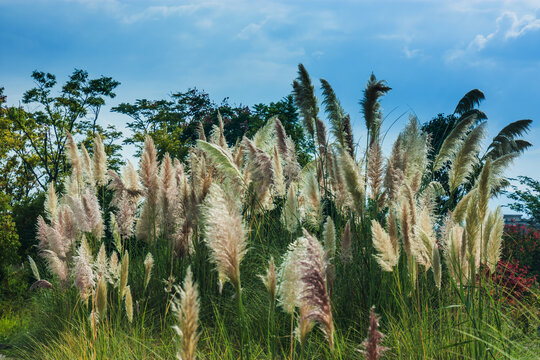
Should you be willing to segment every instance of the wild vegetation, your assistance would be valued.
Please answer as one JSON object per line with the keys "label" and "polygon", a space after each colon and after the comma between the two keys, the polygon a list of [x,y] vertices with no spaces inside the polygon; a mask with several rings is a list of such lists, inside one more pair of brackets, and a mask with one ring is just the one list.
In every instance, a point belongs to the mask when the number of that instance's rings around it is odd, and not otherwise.
{"label": "wild vegetation", "polygon": [[[413,115],[395,141],[390,154],[384,156],[381,99],[392,88],[372,75],[367,83],[361,104],[366,130],[362,146],[355,141],[350,120],[329,83],[321,79],[323,99],[320,103],[307,70],[300,64],[291,99],[299,109],[304,133],[313,146],[298,146],[278,115],[267,118],[260,128],[237,139],[231,137],[219,111],[210,130],[198,125],[198,140],[175,158],[157,148],[152,134],[145,134],[138,169],[131,162],[111,168],[102,136],[96,131],[90,152],[67,131],[64,135],[68,167],[62,182],[46,186],[45,214],[36,221],[39,253],[47,266],[29,256],[27,264],[33,275],[33,294],[12,335],[9,356],[26,359],[144,359],[262,359],[407,359],[412,358],[537,359],[540,344],[537,329],[540,324],[538,288],[533,281],[517,282],[501,259],[504,226],[501,209],[491,209],[488,202],[507,185],[503,170],[531,144],[518,138],[530,128],[531,120],[516,121],[503,128],[483,152],[487,116],[476,108],[484,95],[476,89],[464,95],[452,116],[437,118],[447,128],[434,139],[433,123],[422,126]],[[169,129],[154,128],[161,143]],[[327,113],[330,137],[319,106]],[[116,111],[129,111],[126,103]]]}

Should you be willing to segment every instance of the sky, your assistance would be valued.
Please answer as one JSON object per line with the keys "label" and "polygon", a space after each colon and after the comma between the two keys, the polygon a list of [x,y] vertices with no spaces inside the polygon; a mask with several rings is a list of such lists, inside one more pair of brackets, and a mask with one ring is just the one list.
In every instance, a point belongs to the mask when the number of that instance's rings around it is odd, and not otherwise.
{"label": "sky", "polygon": [[[383,147],[388,150],[397,133],[405,124],[410,113],[415,114],[421,122],[428,121],[439,113],[451,113],[462,96],[471,89],[479,88],[487,97],[480,107],[488,116],[488,141],[507,123],[521,119],[533,119],[533,128],[526,137],[534,146],[509,169],[507,176],[524,175],[540,179],[540,70],[540,0],[504,1],[477,0],[357,1],[295,1],[217,0],[183,1],[131,0],[0,0],[0,87],[4,87],[9,104],[18,104],[24,92],[34,86],[30,74],[35,70],[53,73],[62,84],[75,68],[88,70],[90,77],[109,76],[120,82],[115,99],[109,101],[100,118],[101,124],[112,123],[123,130],[128,117],[107,111],[112,106],[142,98],[163,99],[173,92],[195,87],[206,91],[217,102],[228,96],[230,104],[247,105],[277,101],[289,94],[299,63],[304,64],[318,88],[320,77],[328,80],[352,119],[356,138],[365,136],[358,102],[370,74],[386,80],[393,90],[382,99],[386,130],[395,120]],[[503,198],[494,203],[506,203]]]}

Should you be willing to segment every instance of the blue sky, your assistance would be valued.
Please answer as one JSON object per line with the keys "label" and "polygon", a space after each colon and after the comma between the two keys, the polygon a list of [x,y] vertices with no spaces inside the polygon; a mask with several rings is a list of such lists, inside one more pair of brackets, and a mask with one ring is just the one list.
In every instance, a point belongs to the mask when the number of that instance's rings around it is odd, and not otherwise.
{"label": "blue sky", "polygon": [[[508,171],[509,177],[521,174],[540,179],[540,107],[540,0],[508,1],[471,0],[395,1],[256,1],[252,0],[210,1],[36,0],[0,0],[0,81],[11,104],[19,102],[24,91],[32,87],[31,72],[36,69],[56,74],[59,82],[63,82],[74,68],[86,69],[92,76],[111,76],[122,83],[110,105],[142,98],[156,99],[166,97],[169,93],[195,87],[206,90],[216,102],[228,96],[231,103],[248,105],[278,100],[290,92],[298,63],[304,63],[314,81],[322,77],[330,82],[355,123],[356,137],[364,135],[358,101],[370,73],[386,80],[393,89],[383,100],[383,107],[389,115],[388,124],[404,113],[415,112],[421,121],[426,121],[438,113],[451,113],[462,95],[476,87],[485,92],[486,100],[480,107],[489,117],[489,139],[508,122],[525,118],[534,119],[533,128],[527,138],[535,146]],[[100,122],[112,122],[122,129],[127,118],[104,111]],[[390,133],[390,140],[406,121],[405,115]]]}

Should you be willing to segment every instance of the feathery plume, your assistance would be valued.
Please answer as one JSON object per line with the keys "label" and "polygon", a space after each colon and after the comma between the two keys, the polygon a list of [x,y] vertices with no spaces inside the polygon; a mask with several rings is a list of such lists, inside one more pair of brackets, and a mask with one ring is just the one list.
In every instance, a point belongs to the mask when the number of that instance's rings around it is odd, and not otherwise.
{"label": "feathery plume", "polygon": [[118,257],[117,252],[113,250],[112,254],[109,259],[109,266],[108,271],[110,278],[110,284],[114,286],[115,289],[119,284],[120,274],[120,266]]}
{"label": "feathery plume", "polygon": [[450,222],[444,225],[448,229],[447,234],[443,239],[444,242],[443,253],[450,275],[457,284],[463,284],[468,274],[468,262],[467,262],[463,251],[466,240],[466,236],[463,228],[459,225],[452,224],[451,220],[447,220]]}
{"label": "feathery plume", "polygon": [[46,259],[48,266],[52,273],[53,273],[57,276],[59,280],[63,282],[67,281],[68,277],[68,268],[66,262],[58,257],[56,253],[50,250],[45,250],[40,254]]}
{"label": "feathery plume", "polygon": [[140,238],[144,238],[148,241],[155,241],[158,233],[158,229],[159,211],[158,204],[160,189],[158,170],[157,154],[155,146],[151,137],[147,135],[144,145],[144,150],[141,157],[140,166],[140,178],[143,185],[146,198],[143,210],[146,209],[146,211],[142,211],[138,226],[138,234]]}
{"label": "feathery plume", "polygon": [[144,288],[146,289],[149,283],[151,276],[151,272],[154,264],[154,260],[152,254],[149,252],[146,256],[144,261],[145,275]]}
{"label": "feathery plume", "polygon": [[326,127],[323,121],[318,117],[315,118],[317,141],[317,142],[319,146],[319,154],[322,158],[326,155],[327,140]]}
{"label": "feathery plume", "polygon": [[434,247],[433,245],[432,260],[431,259],[433,274],[436,285],[439,290],[441,289],[441,281],[442,267],[440,257],[439,249],[436,243]]}
{"label": "feathery plume", "polygon": [[373,244],[378,253],[374,256],[381,267],[385,271],[393,271],[394,266],[398,265],[399,257],[399,248],[397,249],[395,248],[389,235],[376,220],[371,220],[372,228],[371,226],[372,234]]}
{"label": "feathery plume", "polygon": [[384,347],[380,344],[385,336],[378,330],[379,324],[379,318],[375,313],[373,306],[370,311],[370,323],[368,332],[368,336],[362,344],[365,350],[359,350],[365,356],[366,360],[379,360],[388,349]]}
{"label": "feathery plume", "polygon": [[352,130],[352,126],[350,118],[350,115],[346,114],[343,120],[343,129],[345,136],[346,150],[349,152],[350,156],[354,158],[354,143]]}
{"label": "feathery plume", "polygon": [[275,195],[281,197],[285,195],[286,189],[284,180],[283,171],[281,164],[280,156],[278,151],[277,146],[274,146],[273,157],[272,155],[274,174],[274,184],[273,188]]}
{"label": "feathery plume", "polygon": [[51,226],[47,225],[43,218],[39,216],[36,236],[39,241],[39,249],[44,250],[49,249],[62,259],[65,259],[66,254],[69,250],[69,245],[66,240],[57,229]]}
{"label": "feathery plume", "polygon": [[129,323],[133,323],[133,302],[132,295],[129,284],[126,288],[125,301],[125,305],[126,313]]}
{"label": "feathery plume", "polygon": [[247,137],[243,137],[243,142],[246,147],[245,152],[249,162],[248,170],[250,174],[250,178],[259,201],[261,201],[266,196],[270,186],[274,184],[275,178],[274,170],[271,157],[263,151],[255,146]]}
{"label": "feathery plume", "polygon": [[28,258],[31,270],[34,276],[34,277],[37,281],[41,280],[40,274],[36,264],[32,257],[29,255],[28,254]]}
{"label": "feathery plume", "polygon": [[488,210],[488,203],[491,196],[491,170],[492,162],[490,158],[488,158],[485,163],[483,167],[479,177],[477,181],[478,193],[478,202],[477,206],[478,212],[478,218],[481,222],[484,221],[486,214]]}
{"label": "feathery plume", "polygon": [[276,117],[274,122],[276,137],[277,148],[278,148],[280,155],[284,158],[282,159],[287,159],[289,152],[287,141],[287,135],[285,130],[280,120]]}
{"label": "feathery plume", "polygon": [[221,114],[218,109],[217,118],[218,118],[219,132],[219,143],[218,141],[219,146],[220,146],[225,149],[228,148],[225,138],[224,133],[224,125],[223,120]]}
{"label": "feathery plume", "polygon": [[335,257],[336,249],[336,232],[334,223],[331,217],[329,215],[324,225],[323,234],[324,245],[325,249],[328,254],[329,259],[333,259]]}
{"label": "feathery plume", "polygon": [[471,199],[476,196],[478,189],[474,188],[463,197],[457,204],[452,214],[452,221],[456,223],[461,223],[464,221],[468,206]]}
{"label": "feathery plume", "polygon": [[304,254],[306,246],[306,238],[301,237],[289,244],[287,252],[283,255],[283,259],[280,267],[278,273],[279,284],[277,290],[278,298],[278,302],[285,312],[293,315],[295,307],[300,307],[300,299],[302,290],[301,273],[298,264],[298,260],[304,257]]}
{"label": "feathery plume", "polygon": [[360,103],[365,120],[366,127],[371,136],[369,147],[379,136],[379,130],[382,123],[382,113],[380,107],[379,98],[391,90],[391,88],[386,85],[386,81],[382,80],[377,80],[374,74],[372,73],[364,91],[364,96]]}
{"label": "feathery plume", "polygon": [[[91,232],[92,228],[90,222],[88,221],[88,217],[81,198],[77,196],[66,195],[62,198],[68,206],[71,211],[72,215],[72,219],[74,223],[75,228],[80,232]],[[95,210],[94,208],[95,204],[91,201],[87,204],[89,212],[93,215],[95,215],[93,211]]]}
{"label": "feathery plume", "polygon": [[120,280],[120,293],[122,297],[125,295],[127,286],[129,271],[129,254],[127,250],[123,254],[121,263]]}
{"label": "feathery plume", "polygon": [[93,234],[97,239],[101,239],[103,237],[104,229],[102,214],[98,200],[95,193],[87,189],[86,189],[83,195],[82,200],[82,205],[83,205],[88,223]]}
{"label": "feathery plume", "polygon": [[375,200],[377,199],[382,187],[383,179],[383,161],[381,149],[378,141],[375,141],[371,147],[368,156],[368,166],[367,173],[370,187],[371,191],[370,197]]}
{"label": "feathery plume", "polygon": [[457,187],[463,183],[473,170],[474,164],[478,161],[477,156],[483,138],[485,134],[485,130],[487,122],[484,122],[471,131],[465,140],[464,140],[452,161],[452,165],[449,172],[449,181],[450,191],[453,192]]}
{"label": "feathery plume", "polygon": [[328,117],[332,126],[332,133],[342,148],[347,148],[347,144],[345,139],[344,126],[344,120],[345,114],[339,100],[330,84],[324,79],[320,79],[321,85],[323,92],[324,99],[322,103],[325,107],[325,111],[328,115]]}
{"label": "feathery plume", "polygon": [[471,127],[477,119],[476,114],[472,114],[464,118],[459,121],[451,132],[445,139],[433,163],[433,171],[437,171],[441,169],[446,163],[448,161],[454,158],[459,149],[462,144],[465,137]]}
{"label": "feathery plume", "polygon": [[[480,233],[480,229],[483,219],[477,219],[478,206],[477,208],[478,200],[478,191],[469,202],[465,219],[466,244],[466,248],[467,260],[473,264],[477,267],[480,265],[480,252],[481,248]],[[473,268],[468,270],[474,270]]]}
{"label": "feathery plume", "polygon": [[433,255],[433,247],[437,247],[433,227],[433,220],[431,219],[431,215],[428,208],[423,207],[420,212],[417,223],[414,228],[414,236],[411,249],[418,263],[425,266],[426,270],[430,268]]}
{"label": "feathery plume", "polygon": [[504,226],[504,221],[502,213],[499,206],[494,213],[490,214],[493,218],[493,224],[490,229],[489,236],[487,240],[486,249],[486,261],[491,273],[495,271],[496,266],[500,259],[501,251],[502,238]]}
{"label": "feathery plume", "polygon": [[314,87],[311,83],[311,80],[307,71],[303,65],[299,63],[298,70],[298,78],[293,83],[294,100],[299,109],[302,116],[303,123],[308,133],[312,136],[314,136],[314,122],[319,110],[317,104],[317,99],[314,93]]}
{"label": "feathery plume", "polygon": [[406,162],[404,161],[405,155],[402,148],[402,138],[400,134],[394,143],[391,155],[387,162],[384,181],[385,192],[388,203],[391,204],[396,200],[405,175],[406,167]]}
{"label": "feathery plume", "polygon": [[259,275],[266,288],[269,295],[272,303],[275,299],[276,295],[277,281],[276,270],[273,255],[270,259],[266,274],[264,275]]}
{"label": "feathery plume", "polygon": [[357,211],[361,214],[363,213],[364,203],[364,195],[363,191],[364,187],[362,178],[360,173],[360,169],[358,165],[349,154],[348,152],[342,150],[340,154],[339,161],[341,170],[345,181],[346,187],[353,201],[355,207]]}
{"label": "feathery plume", "polygon": [[204,230],[205,234],[205,241],[210,250],[210,259],[216,266],[221,278],[231,282],[238,290],[240,282],[240,264],[247,250],[246,233],[242,221],[242,217],[232,199],[228,198],[222,188],[216,184],[212,184],[203,206],[203,211],[205,222]]}
{"label": "feathery plume", "polygon": [[77,254],[74,258],[74,266],[73,270],[75,285],[79,292],[81,299],[86,302],[89,297],[90,296],[95,285],[94,276],[91,264],[91,257],[85,240],[83,239],[77,250]]}
{"label": "feathery plume", "polygon": [[300,215],[298,209],[298,199],[296,195],[296,186],[293,182],[289,187],[286,200],[282,210],[281,220],[286,230],[291,233],[295,233],[297,231],[300,220]]}
{"label": "feathery plume", "polygon": [[400,248],[398,238],[397,220],[395,211],[392,209],[390,209],[387,218],[387,226],[388,234],[389,236],[395,253],[399,254],[399,250]]}
{"label": "feathery plume", "polygon": [[93,172],[94,178],[96,184],[101,186],[106,185],[107,181],[107,157],[103,143],[100,135],[96,133],[94,140],[93,168]]}
{"label": "feathery plume", "polygon": [[83,177],[82,170],[81,161],[79,156],[79,152],[76,144],[71,134],[67,132],[66,138],[67,136],[67,152],[68,158],[72,168],[72,175],[77,185],[78,189],[80,189],[82,184],[82,175]]}
{"label": "feathery plume", "polygon": [[101,242],[100,250],[99,248],[98,254],[94,262],[93,267],[98,277],[105,277],[109,282],[109,276],[108,271],[109,267],[108,260],[106,253],[105,244]]}
{"label": "feathery plume", "polygon": [[85,143],[81,143],[81,152],[83,176],[84,183],[86,183],[90,188],[94,188],[95,186],[93,170],[92,165],[92,161],[88,152],[84,144]]}
{"label": "feathery plume", "polygon": [[95,295],[93,296],[96,296],[96,307],[100,317],[102,318],[106,315],[107,309],[107,302],[108,304],[107,295],[107,282],[104,277],[99,277]]}
{"label": "feathery plume", "polygon": [[274,116],[269,119],[266,122],[255,134],[252,140],[255,146],[261,149],[267,153],[270,153],[276,144],[276,129],[275,122],[276,116]]}
{"label": "feathery plume", "polygon": [[307,221],[312,224],[319,224],[321,221],[322,212],[320,188],[314,171],[309,171],[305,173],[301,196],[303,200],[303,206],[304,214]]}
{"label": "feathery plume", "polygon": [[164,157],[161,165],[160,180],[160,197],[161,217],[162,221],[161,228],[164,235],[168,238],[173,233],[179,208],[178,195],[178,188],[175,173],[171,159],[168,153]]}
{"label": "feathery plume", "polygon": [[304,230],[304,235],[306,239],[306,245],[303,258],[299,262],[301,274],[302,291],[301,294],[301,309],[305,310],[302,317],[320,324],[329,344],[330,348],[333,350],[333,342],[334,328],[333,324],[330,299],[326,287],[326,275],[327,265],[323,247],[317,239]]}
{"label": "feathery plume", "polygon": [[183,360],[194,360],[196,348],[200,335],[198,331],[199,311],[200,307],[199,302],[199,295],[197,285],[194,281],[190,267],[188,267],[186,277],[182,288],[175,286],[176,291],[180,294],[180,299],[174,297],[172,304],[172,308],[177,318],[178,325],[172,326],[180,338],[180,348],[177,358]]}
{"label": "feathery plume", "polygon": [[353,260],[352,259],[352,238],[350,226],[350,220],[348,220],[345,226],[342,237],[341,244],[341,260],[346,263],[348,263]]}
{"label": "feathery plume", "polygon": [[313,328],[315,323],[312,319],[307,316],[309,312],[307,305],[300,305],[300,315],[298,319],[298,324],[295,330],[295,335],[296,339],[300,342],[302,347],[304,347],[307,341],[307,337]]}
{"label": "feathery plume", "polygon": [[48,190],[45,197],[44,209],[48,220],[52,222],[56,220],[58,215],[58,200],[53,181],[48,185]]}
{"label": "feathery plume", "polygon": [[197,141],[197,146],[203,150],[208,156],[221,174],[239,186],[243,183],[243,178],[241,173],[236,163],[227,150],[217,145],[200,140]]}
{"label": "feathery plume", "polygon": [[197,130],[198,134],[198,138],[203,141],[207,141],[203,124],[200,120],[198,123]]}

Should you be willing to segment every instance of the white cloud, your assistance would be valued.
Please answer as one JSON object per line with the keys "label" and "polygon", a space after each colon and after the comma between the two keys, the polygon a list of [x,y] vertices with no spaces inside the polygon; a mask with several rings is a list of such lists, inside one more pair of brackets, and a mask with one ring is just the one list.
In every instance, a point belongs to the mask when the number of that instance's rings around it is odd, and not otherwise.
{"label": "white cloud", "polygon": [[418,57],[422,55],[422,50],[420,49],[409,49],[408,45],[403,48],[403,52],[406,58],[410,59]]}

